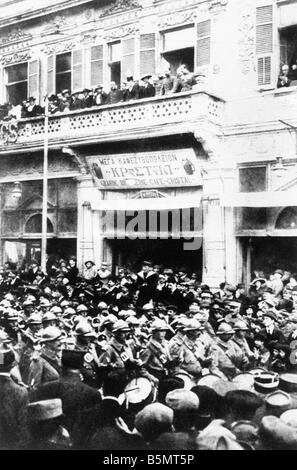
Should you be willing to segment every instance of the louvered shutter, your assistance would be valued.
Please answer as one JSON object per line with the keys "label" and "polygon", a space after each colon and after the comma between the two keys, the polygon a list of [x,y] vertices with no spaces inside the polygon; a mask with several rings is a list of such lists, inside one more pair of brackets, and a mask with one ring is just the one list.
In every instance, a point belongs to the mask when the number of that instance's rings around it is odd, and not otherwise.
{"label": "louvered shutter", "polygon": [[211,61],[211,20],[207,20],[197,24],[197,48],[196,63],[197,67],[203,66],[205,65],[209,65]]}
{"label": "louvered shutter", "polygon": [[76,50],[72,51],[72,91],[81,90],[83,86],[83,50]]}
{"label": "louvered shutter", "polygon": [[127,72],[132,73],[133,77],[134,76],[135,68],[134,64],[135,62],[135,40],[134,38],[130,38],[122,41],[122,65],[121,69],[122,79],[123,80],[127,77]]}
{"label": "louvered shutter", "polygon": [[99,46],[95,46],[91,47],[91,86],[95,86],[103,83],[103,46],[101,45],[97,45]]}
{"label": "louvered shutter", "polygon": [[39,60],[33,60],[28,62],[28,96],[36,98],[37,101],[39,101],[39,83],[40,77]]}
{"label": "louvered shutter", "polygon": [[272,72],[273,50],[273,5],[268,5],[256,8],[256,44],[257,66],[258,86],[264,86],[271,85],[272,81]]}
{"label": "louvered shutter", "polygon": [[142,34],[140,37],[140,76],[149,73],[153,75],[155,72],[155,45],[156,41],[154,32],[149,34]]}
{"label": "louvered shutter", "polygon": [[53,93],[55,93],[55,56],[53,55],[49,56],[48,55],[47,64],[47,91],[48,95],[51,95]]}

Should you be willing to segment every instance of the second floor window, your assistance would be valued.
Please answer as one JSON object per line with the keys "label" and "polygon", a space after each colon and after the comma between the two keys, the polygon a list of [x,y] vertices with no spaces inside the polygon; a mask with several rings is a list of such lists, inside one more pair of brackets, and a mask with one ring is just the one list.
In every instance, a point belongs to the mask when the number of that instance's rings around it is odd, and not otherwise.
{"label": "second floor window", "polygon": [[171,72],[175,74],[179,66],[185,64],[190,71],[194,71],[194,64],[195,50],[194,46],[195,42],[195,31],[194,26],[190,26],[185,28],[168,31],[163,34],[163,49],[162,56],[167,67],[170,68]]}
{"label": "second floor window", "polygon": [[15,105],[17,105],[28,98],[28,62],[11,66],[6,68],[6,81],[7,101]]}
{"label": "second floor window", "polygon": [[114,81],[119,87],[121,83],[122,66],[121,68],[121,65],[122,51],[121,42],[120,41],[109,44],[109,59],[110,77],[110,81]]}
{"label": "second floor window", "polygon": [[67,53],[60,54],[56,56],[56,93],[61,93],[65,88],[71,90],[72,86],[71,79],[72,75],[71,68],[71,52]]}

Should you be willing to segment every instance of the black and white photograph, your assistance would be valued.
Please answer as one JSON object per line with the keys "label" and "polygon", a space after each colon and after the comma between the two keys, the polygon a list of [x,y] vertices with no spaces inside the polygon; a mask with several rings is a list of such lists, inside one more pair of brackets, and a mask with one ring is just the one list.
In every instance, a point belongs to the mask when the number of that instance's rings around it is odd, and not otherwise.
{"label": "black and white photograph", "polygon": [[199,465],[200,451],[272,451],[297,450],[297,0],[0,0],[0,450],[11,451],[35,451],[96,451],[98,464],[135,468],[145,465]]}

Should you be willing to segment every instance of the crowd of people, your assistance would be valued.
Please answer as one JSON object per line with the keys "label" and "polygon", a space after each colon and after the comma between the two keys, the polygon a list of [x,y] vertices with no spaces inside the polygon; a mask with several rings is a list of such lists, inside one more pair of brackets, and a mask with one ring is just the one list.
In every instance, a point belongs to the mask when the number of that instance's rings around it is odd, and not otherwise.
{"label": "crowd of people", "polygon": [[122,267],[115,275],[105,261],[98,269],[93,261],[86,261],[83,272],[79,272],[75,257],[55,263],[49,260],[46,273],[42,272],[37,262],[22,268],[8,262],[0,270],[0,447],[4,449],[191,450],[219,450],[297,449],[297,376],[296,372],[297,328],[297,282],[294,274],[277,269],[269,276],[257,276],[250,285],[222,283],[216,290],[198,281],[196,273],[190,273],[184,268],[165,268],[144,260],[139,272]]}
{"label": "crowd of people", "polygon": [[[128,101],[167,95],[191,90],[201,79],[202,73],[193,73],[189,71],[186,65],[181,65],[177,70],[176,75],[173,75],[169,69],[159,73],[154,77],[150,74],[146,74],[141,77],[140,81],[134,79],[132,73],[128,71],[126,81],[119,86],[113,80],[110,84],[110,89],[106,91],[101,83],[92,89],[86,88],[80,90],[71,91],[67,88],[56,94],[49,95],[49,114],[63,113],[88,108],[95,106],[109,105]],[[15,106],[11,104],[7,104],[7,115],[6,119],[14,118],[18,119],[36,117],[44,114],[45,108],[36,103],[35,97],[30,97],[29,99]]]}

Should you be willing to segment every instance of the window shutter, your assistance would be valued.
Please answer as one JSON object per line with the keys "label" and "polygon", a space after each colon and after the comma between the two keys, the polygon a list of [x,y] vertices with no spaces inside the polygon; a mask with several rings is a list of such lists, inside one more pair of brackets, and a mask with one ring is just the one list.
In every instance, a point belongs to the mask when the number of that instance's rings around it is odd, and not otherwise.
{"label": "window shutter", "polygon": [[209,65],[211,60],[211,20],[207,20],[197,24],[197,52],[196,63],[197,67],[203,66],[205,65]]}
{"label": "window shutter", "polygon": [[55,56],[53,55],[49,56],[48,55],[47,64],[47,91],[48,95],[55,93]]}
{"label": "window shutter", "polygon": [[258,86],[272,85],[272,70],[273,36],[273,5],[268,5],[256,8],[256,46],[257,64]]}
{"label": "window shutter", "polygon": [[140,37],[140,74],[143,75],[148,73],[154,75],[155,71],[155,45],[156,41],[154,32],[150,34],[142,34]]}
{"label": "window shutter", "polygon": [[76,51],[72,51],[72,89],[73,91],[77,90],[81,90],[83,86],[83,50],[74,50]]}
{"label": "window shutter", "polygon": [[103,45],[98,45],[100,46],[95,46],[91,47],[91,86],[95,86],[103,83]]}
{"label": "window shutter", "polygon": [[131,72],[134,77],[135,68],[134,64],[135,60],[135,39],[133,38],[128,38],[130,39],[123,40],[122,43],[122,65],[121,69],[122,79],[123,80],[127,77],[127,72]]}
{"label": "window shutter", "polygon": [[40,77],[39,68],[39,60],[33,60],[28,62],[28,96],[36,98],[37,102],[39,99],[39,81]]}

